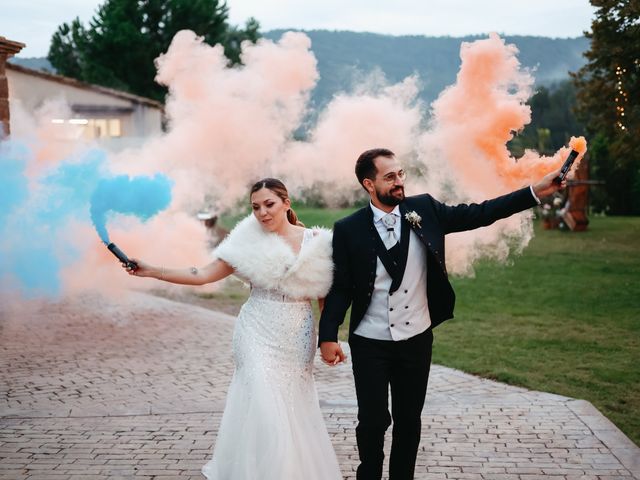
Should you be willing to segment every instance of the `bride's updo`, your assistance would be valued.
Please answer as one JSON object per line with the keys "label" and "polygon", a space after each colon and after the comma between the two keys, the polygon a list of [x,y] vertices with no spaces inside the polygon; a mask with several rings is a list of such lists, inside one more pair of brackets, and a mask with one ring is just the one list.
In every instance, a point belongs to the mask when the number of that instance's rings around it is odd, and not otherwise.
{"label": "bride's updo", "polygon": [[[250,191],[250,196],[263,188],[267,188],[278,196],[283,201],[289,198],[288,190],[282,181],[274,178],[265,178],[260,180],[253,185]],[[287,218],[290,224],[304,227],[304,224],[300,221],[292,208],[287,211]]]}

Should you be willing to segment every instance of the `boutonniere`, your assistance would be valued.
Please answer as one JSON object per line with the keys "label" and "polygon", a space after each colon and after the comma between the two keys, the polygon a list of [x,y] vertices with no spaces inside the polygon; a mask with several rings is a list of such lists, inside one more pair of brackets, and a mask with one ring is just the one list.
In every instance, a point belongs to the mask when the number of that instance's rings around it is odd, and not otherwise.
{"label": "boutonniere", "polygon": [[405,218],[409,223],[415,227],[420,228],[422,228],[420,223],[422,220],[421,216],[414,211],[410,211],[405,214]]}

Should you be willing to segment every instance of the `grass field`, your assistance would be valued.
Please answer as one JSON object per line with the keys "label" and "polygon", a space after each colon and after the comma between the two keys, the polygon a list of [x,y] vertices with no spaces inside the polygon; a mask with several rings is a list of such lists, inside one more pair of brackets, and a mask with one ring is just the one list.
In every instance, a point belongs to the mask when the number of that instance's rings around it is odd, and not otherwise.
{"label": "grass field", "polygon": [[[510,266],[487,263],[477,265],[475,278],[451,278],[457,294],[456,317],[435,329],[434,362],[515,385],[589,400],[633,440],[640,445],[640,218],[593,217],[588,231],[581,233],[542,230],[536,224],[536,235],[522,255],[512,257]],[[198,301],[211,302],[211,309],[220,306],[232,314],[247,294],[232,284],[216,294],[201,295]],[[296,212],[305,224],[331,226],[335,220],[347,214],[351,210],[324,210],[299,208]]]}
{"label": "grass field", "polygon": [[487,264],[478,266],[475,279],[461,278],[451,279],[458,296],[456,318],[435,329],[434,362],[504,382],[591,401],[599,409],[635,442],[640,445],[640,218],[593,218],[589,230],[583,233],[537,230],[535,238],[522,255],[514,258],[512,267]]}

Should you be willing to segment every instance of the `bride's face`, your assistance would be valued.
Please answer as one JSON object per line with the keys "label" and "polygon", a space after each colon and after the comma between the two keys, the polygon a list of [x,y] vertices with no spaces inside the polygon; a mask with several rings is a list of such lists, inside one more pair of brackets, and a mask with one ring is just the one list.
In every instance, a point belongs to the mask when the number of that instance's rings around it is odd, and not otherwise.
{"label": "bride's face", "polygon": [[287,220],[287,212],[290,207],[290,199],[283,200],[274,192],[267,188],[263,188],[251,194],[251,200],[253,212],[256,217],[263,227],[270,231],[278,231]]}

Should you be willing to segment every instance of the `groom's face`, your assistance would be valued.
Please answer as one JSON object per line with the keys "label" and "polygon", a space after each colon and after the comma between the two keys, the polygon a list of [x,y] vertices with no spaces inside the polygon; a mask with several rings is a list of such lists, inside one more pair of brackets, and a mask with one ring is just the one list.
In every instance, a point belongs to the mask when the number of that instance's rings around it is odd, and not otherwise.
{"label": "groom's face", "polygon": [[372,199],[376,199],[381,203],[388,206],[393,206],[397,205],[404,200],[405,196],[404,189],[404,171],[399,161],[394,157],[388,157],[378,156],[374,161],[377,171],[374,181],[369,180],[373,188],[368,190]]}

